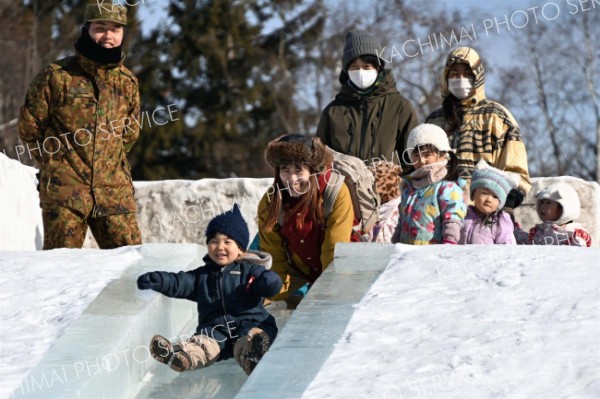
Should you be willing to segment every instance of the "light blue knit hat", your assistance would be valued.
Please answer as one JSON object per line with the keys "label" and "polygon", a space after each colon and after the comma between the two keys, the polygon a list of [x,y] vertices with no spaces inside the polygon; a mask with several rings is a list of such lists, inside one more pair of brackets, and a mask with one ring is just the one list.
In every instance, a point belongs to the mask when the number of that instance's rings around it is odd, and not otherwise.
{"label": "light blue knit hat", "polygon": [[477,165],[473,172],[470,190],[471,196],[477,188],[485,188],[494,193],[499,200],[498,210],[504,207],[508,194],[512,189],[517,187],[518,182],[513,181],[507,173],[493,167],[489,166],[486,162],[482,160]]}

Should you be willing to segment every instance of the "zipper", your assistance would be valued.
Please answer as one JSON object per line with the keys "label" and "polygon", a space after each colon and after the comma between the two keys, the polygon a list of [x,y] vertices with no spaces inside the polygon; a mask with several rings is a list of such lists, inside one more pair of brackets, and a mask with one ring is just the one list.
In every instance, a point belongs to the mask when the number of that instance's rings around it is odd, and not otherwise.
{"label": "zipper", "polygon": [[375,141],[375,124],[373,121],[371,124],[371,146],[370,157],[371,157],[370,161],[372,162],[375,157],[374,153]]}
{"label": "zipper", "polygon": [[218,288],[220,285],[220,293],[219,293],[221,300],[222,307],[224,312],[223,316],[224,322],[224,326],[227,330],[229,337],[231,337],[231,334],[229,328],[229,322],[227,318],[227,311],[224,298],[224,288],[223,283],[224,269],[221,269],[218,274],[216,278],[220,279],[220,283],[216,284]]}
{"label": "zipper", "polygon": [[217,278],[221,280],[220,281],[219,286],[220,284],[220,294],[221,302],[223,309],[224,313],[224,317],[226,317],[227,313],[226,307],[224,299],[223,274],[224,276],[223,269],[218,273]]}
{"label": "zipper", "polygon": [[357,157],[361,159],[363,159],[363,150],[365,137],[368,125],[368,106],[366,100],[362,99],[364,100],[361,100],[361,115],[363,119],[362,121],[361,134],[359,151]]}
{"label": "zipper", "polygon": [[[375,135],[376,131],[375,125],[375,121],[371,121],[371,141],[372,139],[371,146],[371,162],[376,156],[374,150],[376,139]],[[376,119],[380,126],[381,113],[382,113],[381,107],[383,107],[379,103],[378,108],[376,115]],[[381,154],[376,155],[380,157]],[[395,151],[395,147],[394,145],[394,149]]]}
{"label": "zipper", "polygon": [[352,154],[351,149],[352,151],[352,147],[354,136],[354,125],[352,121],[347,131],[347,132],[350,136],[350,139],[347,151],[345,152],[348,154]]}

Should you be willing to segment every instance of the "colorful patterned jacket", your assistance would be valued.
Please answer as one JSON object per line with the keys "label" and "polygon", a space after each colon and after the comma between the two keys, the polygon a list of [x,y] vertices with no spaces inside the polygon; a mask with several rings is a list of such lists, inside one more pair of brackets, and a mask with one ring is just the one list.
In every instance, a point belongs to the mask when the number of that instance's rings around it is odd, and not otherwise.
{"label": "colorful patterned jacket", "polygon": [[466,183],[461,179],[457,182],[443,180],[446,174],[446,162],[441,162],[418,169],[405,178],[405,186],[402,192],[402,199],[400,207],[400,219],[392,240],[393,243],[403,243],[416,245],[439,244],[445,243],[454,244],[458,243],[460,236],[460,231],[466,212],[466,206],[464,202],[462,186]]}

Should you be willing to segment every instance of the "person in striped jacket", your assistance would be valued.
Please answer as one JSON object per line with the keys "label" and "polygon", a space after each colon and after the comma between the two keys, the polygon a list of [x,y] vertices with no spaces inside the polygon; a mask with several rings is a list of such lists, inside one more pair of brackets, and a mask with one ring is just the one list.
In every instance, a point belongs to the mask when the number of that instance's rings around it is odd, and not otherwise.
{"label": "person in striped jacket", "polygon": [[[442,107],[434,111],[427,117],[426,122],[440,126],[448,135],[451,147],[456,151],[460,176],[470,184],[472,172],[476,164],[481,160],[500,170],[517,174],[521,178],[516,188],[512,189],[507,198],[504,210],[512,216],[514,208],[520,205],[531,186],[526,149],[518,124],[510,111],[497,102],[487,99],[485,91],[485,74],[483,60],[473,48],[461,47],[451,51],[447,58],[441,81]],[[470,192],[468,184],[464,192]]]}

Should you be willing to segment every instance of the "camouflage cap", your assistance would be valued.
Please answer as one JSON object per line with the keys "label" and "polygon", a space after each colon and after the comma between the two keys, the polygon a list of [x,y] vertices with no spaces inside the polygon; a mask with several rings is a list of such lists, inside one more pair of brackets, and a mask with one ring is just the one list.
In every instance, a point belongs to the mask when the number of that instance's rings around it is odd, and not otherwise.
{"label": "camouflage cap", "polygon": [[109,21],[125,25],[127,25],[127,8],[120,4],[114,4],[112,0],[97,0],[87,3],[85,11],[85,22],[104,21]]}

